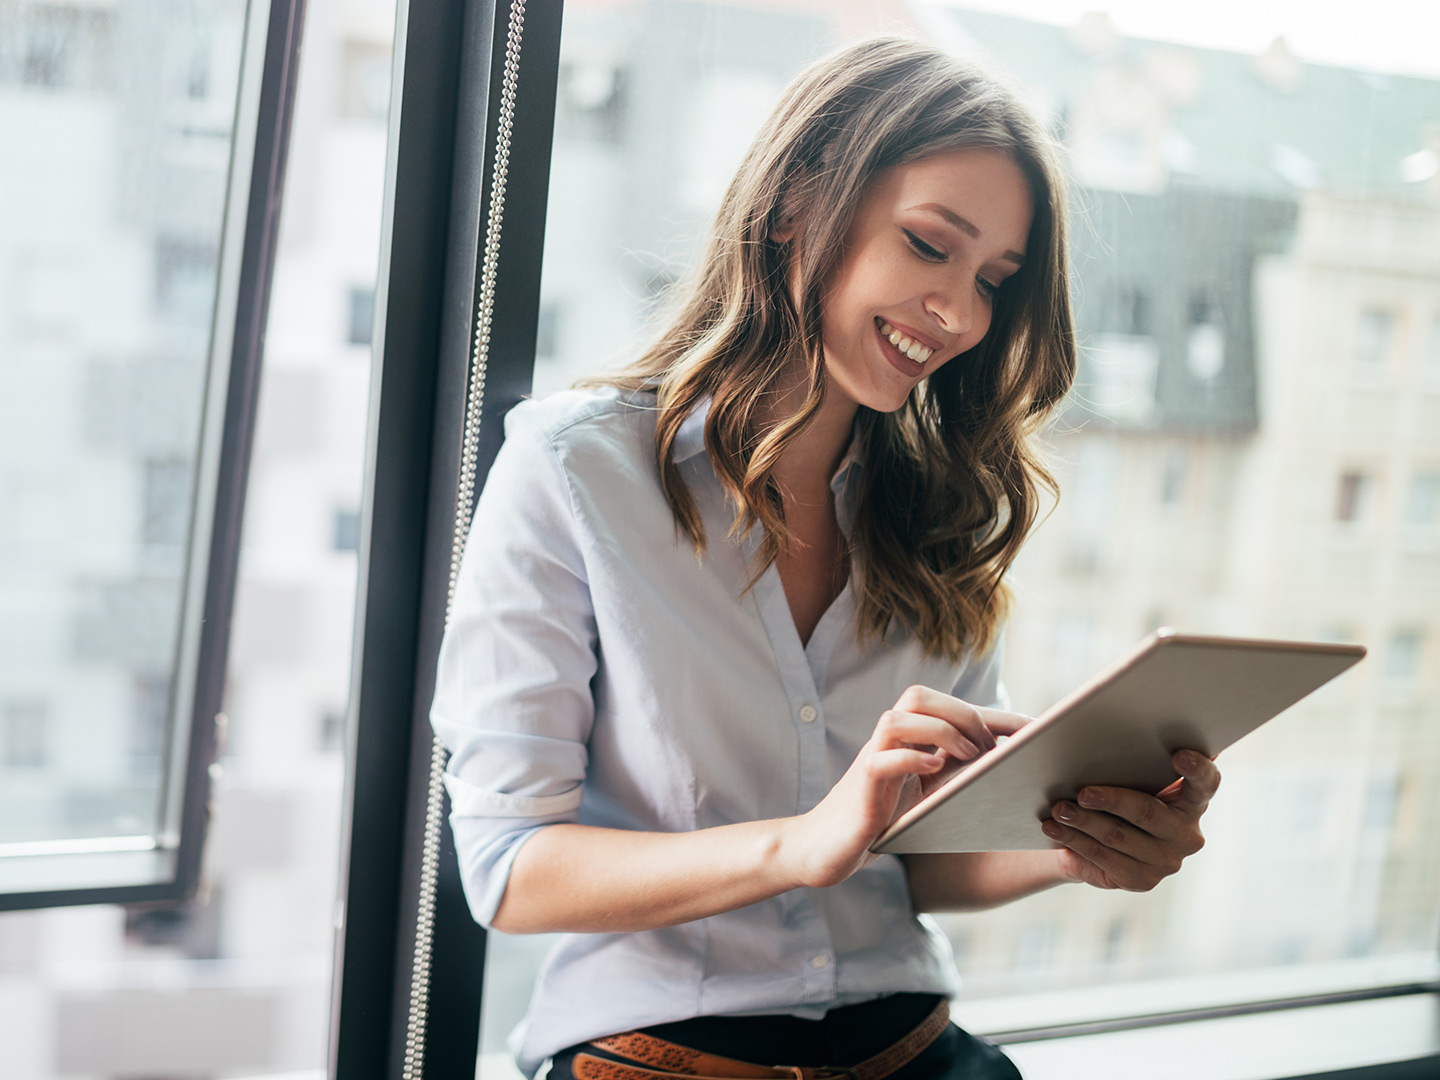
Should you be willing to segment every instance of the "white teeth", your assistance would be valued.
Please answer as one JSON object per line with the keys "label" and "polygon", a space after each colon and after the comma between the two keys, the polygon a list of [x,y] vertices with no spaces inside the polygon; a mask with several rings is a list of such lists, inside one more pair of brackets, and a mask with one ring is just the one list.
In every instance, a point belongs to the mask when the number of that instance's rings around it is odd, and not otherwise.
{"label": "white teeth", "polygon": [[894,328],[887,322],[880,320],[879,329],[882,335],[886,337],[897,350],[912,360],[924,364],[933,354],[933,350],[917,341],[915,341]]}

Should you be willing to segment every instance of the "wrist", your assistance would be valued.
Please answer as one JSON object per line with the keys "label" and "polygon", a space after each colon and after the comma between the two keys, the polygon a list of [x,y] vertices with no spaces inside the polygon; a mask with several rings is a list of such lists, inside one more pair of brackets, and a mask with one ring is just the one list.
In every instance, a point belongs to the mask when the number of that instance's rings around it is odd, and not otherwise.
{"label": "wrist", "polygon": [[804,816],[774,819],[764,823],[767,827],[762,857],[762,871],[781,892],[809,885],[806,874],[804,854],[806,847],[801,835]]}

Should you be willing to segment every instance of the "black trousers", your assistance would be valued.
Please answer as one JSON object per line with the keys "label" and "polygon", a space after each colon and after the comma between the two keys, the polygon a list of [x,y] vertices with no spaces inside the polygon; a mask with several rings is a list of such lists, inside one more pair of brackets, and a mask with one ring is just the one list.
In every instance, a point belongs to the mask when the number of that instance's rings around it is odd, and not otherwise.
{"label": "black trousers", "polygon": [[[884,1050],[924,1020],[940,1001],[937,995],[900,994],[830,1011],[822,1020],[807,1020],[791,1016],[702,1017],[640,1029],[652,1036],[708,1053],[763,1065],[853,1066]],[[951,1024],[926,1050],[891,1076],[891,1080],[1021,1080],[1019,1070],[1001,1050]],[[556,1053],[546,1080],[574,1080],[570,1064],[586,1043]],[[614,1056],[592,1049],[588,1051],[602,1057]]]}

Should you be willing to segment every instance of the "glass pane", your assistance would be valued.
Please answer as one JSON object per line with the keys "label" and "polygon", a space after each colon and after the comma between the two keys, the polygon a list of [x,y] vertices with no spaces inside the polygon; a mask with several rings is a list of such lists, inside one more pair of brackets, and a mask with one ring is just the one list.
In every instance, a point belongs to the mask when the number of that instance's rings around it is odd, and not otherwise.
{"label": "glass pane", "polygon": [[[1082,362],[1078,383],[1049,439],[1064,496],[1012,570],[1021,596],[1010,623],[1006,681],[1018,709],[1037,714],[1155,626],[1263,636],[1364,641],[1373,651],[1369,662],[1222,757],[1226,783],[1204,823],[1210,844],[1174,879],[1143,896],[1068,886],[984,914],[942,917],[965,979],[966,1010],[1023,993],[1032,1020],[1073,1019],[1083,1009],[1066,993],[1042,1016],[1038,994],[1080,985],[1100,1015],[1405,979],[1435,967],[1440,858],[1426,839],[1440,826],[1440,753],[1426,732],[1439,705],[1440,560],[1398,539],[1430,521],[1440,402],[1435,393],[1440,290],[1428,268],[1440,243],[1436,166],[1440,81],[1381,73],[1434,64],[1401,41],[1387,57],[1362,52],[1341,18],[1314,10],[1295,26],[1217,17],[1202,40],[1158,6],[1132,7],[1159,41],[1076,6],[1058,22],[1037,21],[1065,5],[1006,3],[1004,15],[947,4],[570,3],[566,6],[545,254],[537,394],[634,358],[653,332],[668,291],[695,258],[728,176],[784,84],[809,60],[865,32],[900,31],[980,59],[1014,78],[1068,148],[1076,184],[1072,238]],[[507,1068],[504,1039],[542,948],[495,934],[489,954],[486,1067]],[[1323,53],[1324,65],[1294,54],[1279,34]]]}
{"label": "glass pane", "polygon": [[[6,298],[0,317],[0,782],[0,890],[139,882],[169,875],[165,856],[177,843],[176,801],[191,712],[178,659],[192,630],[182,632],[187,567],[195,524],[212,328],[246,12],[244,0],[176,0],[164,5],[15,3],[0,6],[0,186],[8,209],[0,229],[0,267]],[[117,877],[62,874],[40,854],[151,853],[155,859]]]}
{"label": "glass pane", "polygon": [[[361,504],[371,349],[353,342],[352,296],[372,293],[379,259],[394,0],[309,0],[304,34],[240,555],[224,707],[230,722],[211,791],[213,812],[200,894],[189,904],[161,909],[104,905],[0,913],[0,1076],[7,1080],[144,1077],[150,1080],[255,1077],[320,1080],[325,1074],[345,766],[347,702],[357,566],[355,512]],[[23,700],[12,722],[0,708],[0,753],[33,754]],[[341,91],[356,84],[371,88],[358,109]],[[144,505],[137,485],[129,513],[137,528]]]}

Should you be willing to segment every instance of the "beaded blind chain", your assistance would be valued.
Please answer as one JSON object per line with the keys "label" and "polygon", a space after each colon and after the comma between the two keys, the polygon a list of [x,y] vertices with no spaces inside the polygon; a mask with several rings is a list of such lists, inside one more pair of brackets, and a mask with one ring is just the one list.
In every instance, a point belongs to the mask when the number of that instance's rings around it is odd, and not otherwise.
{"label": "beaded blind chain", "polygon": [[[510,11],[488,216],[467,396],[446,611],[448,622],[468,533],[475,486],[479,440],[492,321],[525,6],[525,0],[514,0]],[[403,1070],[403,1080],[422,1080],[442,822],[444,768],[449,754],[438,737],[433,741],[427,794],[410,996]]]}

